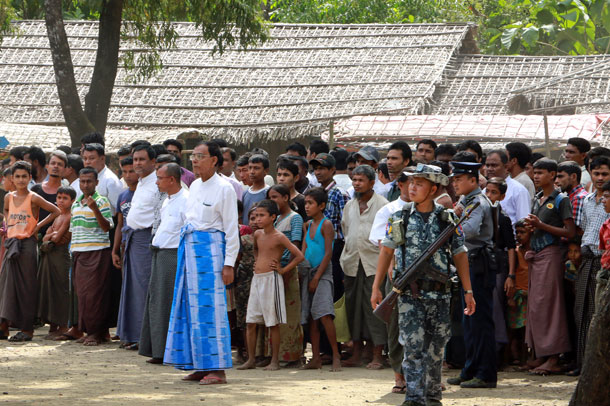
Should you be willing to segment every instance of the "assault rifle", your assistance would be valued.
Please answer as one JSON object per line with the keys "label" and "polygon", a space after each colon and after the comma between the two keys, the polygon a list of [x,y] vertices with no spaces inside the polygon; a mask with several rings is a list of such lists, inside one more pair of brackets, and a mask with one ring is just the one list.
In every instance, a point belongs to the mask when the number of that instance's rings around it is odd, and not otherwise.
{"label": "assault rifle", "polygon": [[392,290],[376,308],[373,313],[386,323],[389,323],[393,309],[399,296],[404,290],[408,288],[422,275],[426,275],[441,283],[446,283],[449,276],[429,266],[426,262],[434,253],[442,247],[464,220],[468,218],[473,211],[480,205],[480,202],[476,202],[455,225],[450,225],[445,228],[438,237],[400,276],[394,281]]}

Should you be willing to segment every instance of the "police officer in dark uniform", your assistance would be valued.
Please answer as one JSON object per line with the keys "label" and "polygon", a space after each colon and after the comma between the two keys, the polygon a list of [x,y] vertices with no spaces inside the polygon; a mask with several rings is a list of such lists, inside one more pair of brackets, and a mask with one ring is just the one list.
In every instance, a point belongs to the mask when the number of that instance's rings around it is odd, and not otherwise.
{"label": "police officer in dark uniform", "polygon": [[459,377],[448,379],[448,384],[459,385],[464,388],[495,388],[497,380],[495,338],[493,314],[493,290],[495,281],[496,263],[493,247],[494,224],[491,204],[479,187],[478,182],[480,163],[468,162],[452,162],[453,169],[452,178],[456,194],[461,196],[459,204],[464,210],[468,210],[477,202],[481,203],[462,224],[462,228],[465,238],[465,244],[468,250],[471,283],[477,305],[477,312],[472,316],[463,318],[464,339],[466,348],[466,362]]}

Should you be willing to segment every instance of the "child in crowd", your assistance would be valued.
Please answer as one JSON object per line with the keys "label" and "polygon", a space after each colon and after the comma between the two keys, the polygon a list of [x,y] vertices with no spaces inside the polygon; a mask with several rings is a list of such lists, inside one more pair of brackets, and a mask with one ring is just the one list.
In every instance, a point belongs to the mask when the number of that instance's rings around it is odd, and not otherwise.
{"label": "child in crowd", "polygon": [[[601,305],[600,301],[602,294],[607,287],[610,276],[610,219],[605,221],[600,230],[600,250],[603,250],[601,261],[601,268],[596,277],[595,308],[596,312],[599,311]],[[610,181],[604,184],[602,189],[603,191],[602,197],[606,213],[610,213]]]}
{"label": "child in crowd", "polygon": [[[254,233],[254,251],[256,259],[248,303],[246,320],[247,324],[247,337],[248,361],[237,369],[254,369],[256,365],[255,354],[256,350],[257,324],[265,324],[270,330],[272,349],[272,358],[270,364],[264,370],[279,370],[280,324],[286,324],[286,315],[283,280],[280,276],[295,268],[304,258],[302,253],[290,241],[285,235],[274,228],[274,223],[280,213],[277,204],[270,200],[266,199],[259,202],[255,211],[256,215],[255,221],[260,229]],[[287,248],[294,258],[284,267],[280,267],[281,257]]]}
{"label": "child in crowd", "polygon": [[290,193],[290,202],[296,206],[296,212],[305,220],[306,217],[304,200],[304,196],[299,193],[295,188],[296,183],[298,182],[300,178],[298,165],[294,161],[284,157],[283,155],[278,161],[277,166],[277,174],[276,179],[278,184],[282,184],[287,187]]}
{"label": "child in crowd", "polygon": [[514,232],[510,218],[503,212],[500,203],[505,197],[507,189],[507,185],[504,179],[497,177],[489,179],[485,190],[485,194],[495,207],[498,212],[498,233],[495,237],[496,250],[499,268],[496,274],[496,280],[494,293],[493,297],[494,301],[493,311],[495,327],[495,334],[497,346],[500,349],[498,365],[502,365],[503,359],[503,348],[509,341],[505,318],[506,310],[506,303],[505,286],[508,284],[514,284],[516,261]]}
{"label": "child in crowd", "polygon": [[248,163],[249,178],[252,183],[250,187],[244,193],[242,197],[242,201],[244,205],[244,214],[242,218],[243,224],[248,225],[248,217],[245,215],[253,205],[265,199],[268,187],[265,182],[265,177],[269,170],[269,160],[266,156],[258,154],[250,156]]}
{"label": "child in crowd", "polygon": [[57,192],[56,203],[61,213],[47,230],[40,248],[40,260],[38,272],[39,287],[38,316],[43,322],[50,324],[49,334],[44,338],[53,339],[58,335],[64,334],[67,330],[67,318],[69,306],[69,282],[70,258],[69,245],[71,238],[71,234],[69,230],[71,215],[71,207],[76,197],[76,191],[70,187],[60,187]]}
{"label": "child in crowd", "polygon": [[513,365],[522,366],[527,355],[527,350],[525,346],[525,330],[527,310],[528,278],[528,265],[525,259],[525,254],[530,248],[529,243],[531,234],[523,219],[515,223],[515,228],[516,238],[519,245],[516,250],[517,262],[516,270],[506,279],[505,290],[508,301],[507,317],[508,321],[511,360]]}
{"label": "child in crowd", "polygon": [[12,168],[10,167],[6,168],[3,172],[3,178],[2,182],[3,188],[6,192],[10,192],[15,191],[15,187],[12,181]]}
{"label": "child in crowd", "polygon": [[[300,365],[303,348],[303,332],[300,321],[301,317],[301,303],[298,274],[297,268],[293,268],[283,275],[287,323],[280,326],[280,361],[289,362],[288,366]],[[267,193],[267,198],[275,202],[278,206],[280,213],[275,222],[275,228],[286,236],[293,245],[300,249],[303,235],[303,219],[299,214],[292,210],[290,198],[290,189],[281,183],[271,187]],[[281,256],[280,266],[287,266],[292,257],[290,251],[286,249]]]}
{"label": "child in crowd", "polygon": [[[9,167],[4,170],[3,173],[2,186],[5,192],[5,195],[11,192],[15,191],[15,187],[12,181],[12,169]],[[6,222],[2,213],[3,220],[2,227],[0,230],[0,234],[2,234],[1,246],[0,251],[0,264],[4,257],[5,248],[4,242],[6,238]],[[2,198],[2,203],[4,203],[4,198]]]}
{"label": "child in crowd", "polygon": [[327,201],[327,195],[323,188],[318,187],[305,191],[305,205],[307,216],[311,218],[304,226],[305,237],[302,250],[309,266],[303,267],[301,298],[302,305],[301,324],[309,324],[313,355],[311,360],[303,367],[307,369],[319,369],[323,366],[320,354],[320,322],[324,328],[332,349],[333,358],[331,371],[341,371],[341,362],[336,337],[336,331],[333,321],[334,315],[332,266],[331,261],[335,233],[332,223],[323,215]]}
{"label": "child in crowd", "polygon": [[[246,315],[254,264],[253,241],[253,232],[258,229],[255,217],[255,212],[256,206],[253,206],[248,214],[249,220],[249,227],[240,223],[240,250],[233,284],[234,288],[235,301],[236,327],[243,339],[237,349],[237,358],[240,363],[246,362],[245,354],[247,350],[246,345]],[[238,200],[238,212],[241,220],[241,216],[243,209],[243,204]]]}

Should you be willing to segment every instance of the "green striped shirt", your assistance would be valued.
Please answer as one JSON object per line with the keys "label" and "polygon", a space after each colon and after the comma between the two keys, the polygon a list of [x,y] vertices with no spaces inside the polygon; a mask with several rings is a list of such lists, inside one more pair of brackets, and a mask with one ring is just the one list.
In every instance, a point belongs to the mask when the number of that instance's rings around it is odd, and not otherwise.
{"label": "green striped shirt", "polygon": [[[72,234],[71,247],[72,251],[81,252],[100,250],[110,247],[109,233],[104,231],[100,227],[93,211],[86,205],[82,204],[83,194],[73,204],[71,210],[71,217],[70,230]],[[96,202],[101,214],[109,221],[111,229],[114,225],[112,219],[112,213],[109,201],[106,197],[101,196],[96,191],[92,197]]]}

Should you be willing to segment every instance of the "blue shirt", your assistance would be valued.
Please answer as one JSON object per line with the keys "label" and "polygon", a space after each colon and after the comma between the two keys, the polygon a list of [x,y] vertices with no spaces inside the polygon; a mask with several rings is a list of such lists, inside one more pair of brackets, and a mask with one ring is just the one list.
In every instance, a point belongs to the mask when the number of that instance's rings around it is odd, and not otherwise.
{"label": "blue shirt", "polygon": [[266,198],[267,190],[269,189],[268,185],[259,191],[253,193],[250,188],[246,191],[244,193],[242,197],[243,207],[242,224],[247,225],[249,224],[249,218],[248,214],[252,206],[257,203],[265,199]]}
{"label": "blue shirt", "polygon": [[125,231],[129,228],[126,223],[126,219],[130,209],[133,196],[135,192],[127,189],[121,192],[117,200],[116,206],[118,211],[122,214],[123,218],[123,226],[121,230],[122,232],[121,241],[125,243],[125,238],[126,236]]}

